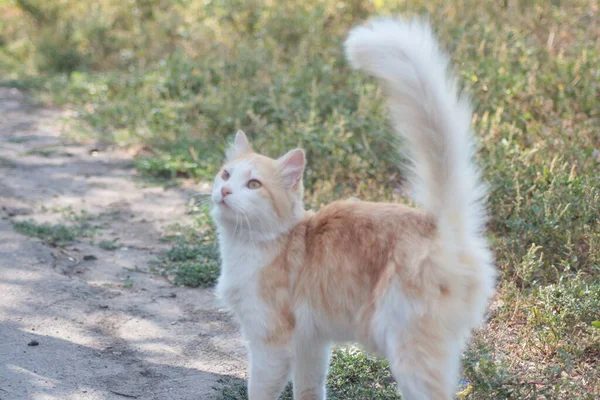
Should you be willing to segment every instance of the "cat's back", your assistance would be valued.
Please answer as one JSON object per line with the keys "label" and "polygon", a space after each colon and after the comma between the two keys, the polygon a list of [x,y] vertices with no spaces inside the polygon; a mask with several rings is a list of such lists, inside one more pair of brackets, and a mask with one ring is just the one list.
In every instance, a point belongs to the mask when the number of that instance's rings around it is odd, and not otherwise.
{"label": "cat's back", "polygon": [[431,237],[435,231],[436,226],[433,217],[418,209],[401,204],[368,202],[355,200],[340,200],[327,205],[311,216],[306,226],[306,232],[307,242],[321,241],[327,239],[345,239],[358,243],[363,242],[369,238],[376,240],[386,240],[392,238],[396,238],[404,233],[418,236]]}
{"label": "cat's back", "polygon": [[408,249],[421,248],[429,245],[436,235],[436,226],[433,218],[420,210],[399,204],[356,201],[335,201],[320,210],[306,221],[305,234],[305,265],[307,270],[326,268],[330,271],[338,271],[344,274],[350,272],[359,276],[377,276],[392,258],[401,259]]}

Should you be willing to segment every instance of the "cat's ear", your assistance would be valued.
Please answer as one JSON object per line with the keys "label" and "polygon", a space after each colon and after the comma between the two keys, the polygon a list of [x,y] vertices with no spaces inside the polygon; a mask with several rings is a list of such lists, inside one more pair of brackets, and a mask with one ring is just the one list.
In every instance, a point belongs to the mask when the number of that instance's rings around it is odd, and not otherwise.
{"label": "cat's ear", "polygon": [[252,148],[246,135],[243,131],[239,130],[236,134],[236,136],[233,144],[227,149],[226,153],[226,157],[228,160],[232,160],[246,153],[252,152]]}
{"label": "cat's ear", "polygon": [[301,149],[294,149],[277,160],[277,161],[284,184],[287,188],[296,189],[302,180],[303,173],[305,166],[305,152]]}

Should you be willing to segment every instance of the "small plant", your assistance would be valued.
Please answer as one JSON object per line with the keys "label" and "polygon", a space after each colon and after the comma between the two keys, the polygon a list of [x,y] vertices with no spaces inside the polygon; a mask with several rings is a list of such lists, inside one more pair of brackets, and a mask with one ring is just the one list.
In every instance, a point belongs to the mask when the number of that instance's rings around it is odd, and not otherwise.
{"label": "small plant", "polygon": [[185,226],[177,225],[170,227],[166,240],[175,241],[171,247],[164,256],[155,262],[155,270],[165,275],[175,284],[193,287],[209,287],[215,284],[220,273],[220,259],[218,246],[216,242],[215,229],[206,209],[203,209],[196,217],[194,226]]}
{"label": "small plant", "polygon": [[200,262],[195,262],[193,263],[185,263],[177,266],[175,283],[191,287],[210,287],[215,285],[219,276],[220,270],[218,263],[208,262],[210,263]]}
{"label": "small plant", "polygon": [[93,220],[96,216],[92,214],[85,210],[81,210],[79,211],[75,210],[70,206],[65,206],[67,207],[57,208],[53,209],[52,211],[62,214],[63,217],[66,221],[83,224],[84,225],[88,223]]}
{"label": "small plant", "polygon": [[[218,382],[222,386],[214,389],[219,390],[219,394],[216,400],[244,400],[248,399],[248,393],[247,386],[246,382],[227,380],[222,379]],[[293,400],[293,389],[291,384],[288,384],[281,395],[278,400]]]}
{"label": "small plant", "polygon": [[217,400],[238,400],[247,399],[248,397],[247,385],[246,382],[235,380],[223,379],[219,379],[218,382],[220,386],[213,388],[219,392]]}
{"label": "small plant", "polygon": [[39,224],[31,220],[27,221],[18,221],[13,224],[15,230],[20,233],[30,236],[39,238],[43,241],[53,246],[63,246],[75,240],[79,236],[85,236],[86,232],[79,227],[69,226],[61,224],[52,225],[50,224]]}
{"label": "small plant", "polygon": [[494,352],[489,350],[484,343],[474,343],[467,353],[464,362],[464,373],[472,389],[471,393],[474,399],[497,399],[520,398],[523,388],[519,384],[519,378],[514,371],[511,371],[507,365],[493,358]]}
{"label": "small plant", "polygon": [[331,393],[331,398],[336,400],[353,399],[392,400],[395,399],[400,399],[395,381],[392,376],[387,361],[372,356],[358,349],[350,347],[351,348],[341,348],[333,353],[328,380],[328,387]]}
{"label": "small plant", "polygon": [[55,147],[41,147],[43,148],[38,148],[27,151],[24,155],[31,156],[39,156],[49,158],[54,156],[69,157],[73,155],[65,151],[61,151],[61,150]]}
{"label": "small plant", "polygon": [[119,239],[117,237],[116,239],[110,240],[103,240],[98,243],[98,245],[101,249],[109,251],[113,251],[119,248],[120,244],[118,243]]}
{"label": "small plant", "polygon": [[50,209],[42,204],[41,209],[42,212],[52,212],[61,214],[62,219],[65,223],[54,224],[44,223],[40,224],[32,220],[13,222],[14,229],[19,232],[27,235],[40,238],[45,242],[53,246],[63,246],[74,241],[79,237],[89,237],[93,235],[95,228],[90,222],[94,218],[91,214],[84,210],[76,211],[70,206],[59,208]]}
{"label": "small plant", "polygon": [[220,264],[217,244],[213,242],[197,244],[192,245],[184,242],[178,242],[167,252],[166,257],[159,262],[159,267],[163,272],[170,273],[174,273],[173,283],[192,287],[196,287],[200,286],[205,287],[213,286],[216,282],[220,272]]}

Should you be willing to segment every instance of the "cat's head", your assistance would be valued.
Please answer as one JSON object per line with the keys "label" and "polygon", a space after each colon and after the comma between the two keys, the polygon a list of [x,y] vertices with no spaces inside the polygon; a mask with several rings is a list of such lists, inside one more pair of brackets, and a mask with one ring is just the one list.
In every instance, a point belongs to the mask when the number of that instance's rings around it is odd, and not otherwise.
{"label": "cat's head", "polygon": [[302,218],[304,211],[302,178],[305,165],[305,156],[302,149],[294,149],[278,159],[272,159],[254,152],[245,134],[239,130],[232,145],[227,151],[225,163],[215,178],[212,193],[212,216],[218,226],[236,234],[247,235],[255,234],[258,238],[273,237],[287,231]]}

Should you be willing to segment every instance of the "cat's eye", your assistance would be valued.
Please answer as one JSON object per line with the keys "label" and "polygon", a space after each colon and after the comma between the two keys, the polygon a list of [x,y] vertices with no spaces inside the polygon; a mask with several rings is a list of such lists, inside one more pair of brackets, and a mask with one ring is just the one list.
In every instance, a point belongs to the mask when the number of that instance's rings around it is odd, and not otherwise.
{"label": "cat's eye", "polygon": [[258,189],[262,186],[261,182],[255,179],[253,179],[248,182],[247,187],[250,189]]}
{"label": "cat's eye", "polygon": [[221,175],[221,178],[226,181],[227,180],[230,178],[230,175],[228,171],[226,170],[224,170]]}

